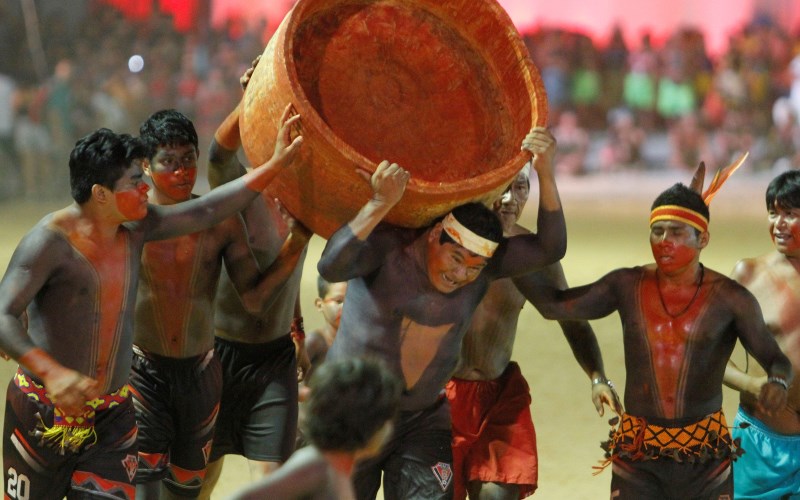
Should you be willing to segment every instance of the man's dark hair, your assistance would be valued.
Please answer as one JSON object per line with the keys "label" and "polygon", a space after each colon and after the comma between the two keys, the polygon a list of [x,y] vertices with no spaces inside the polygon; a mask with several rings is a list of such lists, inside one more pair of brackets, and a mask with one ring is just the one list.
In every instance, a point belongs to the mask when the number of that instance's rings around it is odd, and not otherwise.
{"label": "man's dark hair", "polygon": [[71,196],[79,204],[85,203],[90,199],[92,186],[97,184],[113,190],[115,184],[129,167],[134,160],[146,158],[146,151],[141,141],[127,134],[117,134],[106,128],[101,128],[78,140],[70,155],[69,163]]}
{"label": "man's dark hair", "polygon": [[317,280],[318,297],[323,298],[328,292],[330,288],[331,283],[324,278],[319,274]]}
{"label": "man's dark hair", "polygon": [[[496,214],[492,210],[480,203],[475,202],[471,202],[458,206],[452,210],[453,215],[459,223],[479,236],[496,243],[500,243],[503,239],[503,232],[502,225]],[[442,231],[439,242],[440,244],[449,243],[458,244],[444,231]]]}
{"label": "man's dark hair", "polygon": [[199,153],[198,136],[196,130],[192,122],[184,115],[175,109],[165,109],[153,113],[141,126],[139,132],[140,138],[147,147],[148,158],[152,159],[160,146],[176,146],[188,144],[193,144],[195,148]]}
{"label": "man's dark hair", "polygon": [[315,370],[309,383],[311,394],[307,407],[307,417],[304,423],[305,432],[310,442],[321,450],[354,451],[364,448],[386,422],[394,418],[398,410],[402,386],[398,377],[388,370],[381,360],[367,358],[353,357],[334,361],[326,361]]}
{"label": "man's dark hair", "polygon": [[708,207],[705,203],[700,194],[685,185],[681,183],[677,183],[672,186],[658,195],[651,207],[652,210],[660,206],[671,205],[675,205],[690,209],[702,215],[710,222],[710,213]]}
{"label": "man's dark hair", "polygon": [[773,209],[776,205],[782,209],[800,208],[800,171],[795,170],[791,170],[783,173],[774,178],[770,183],[766,191],[766,207],[768,211]]}

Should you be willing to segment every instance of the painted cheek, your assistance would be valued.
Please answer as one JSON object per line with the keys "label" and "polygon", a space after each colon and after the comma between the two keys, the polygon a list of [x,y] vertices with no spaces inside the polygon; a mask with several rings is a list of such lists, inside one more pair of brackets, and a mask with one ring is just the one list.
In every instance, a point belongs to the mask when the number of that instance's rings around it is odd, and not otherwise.
{"label": "painted cheek", "polygon": [[135,189],[127,190],[114,193],[117,206],[120,213],[128,220],[138,220],[145,217],[147,213],[147,204],[145,196],[149,188],[145,183],[144,187],[140,186]]}
{"label": "painted cheek", "polygon": [[172,199],[183,201],[189,197],[196,181],[197,173],[197,168],[191,169],[183,169],[176,172],[153,172],[152,177],[154,185],[162,192]]}
{"label": "painted cheek", "polygon": [[662,267],[666,270],[671,269],[677,269],[686,266],[693,260],[696,255],[696,250],[684,245],[681,245],[676,247],[671,254],[672,258],[668,263],[664,263]]}
{"label": "painted cheek", "polygon": [[800,250],[800,222],[795,222],[790,225],[789,230],[791,235],[791,239],[789,245],[791,251],[796,251]]}

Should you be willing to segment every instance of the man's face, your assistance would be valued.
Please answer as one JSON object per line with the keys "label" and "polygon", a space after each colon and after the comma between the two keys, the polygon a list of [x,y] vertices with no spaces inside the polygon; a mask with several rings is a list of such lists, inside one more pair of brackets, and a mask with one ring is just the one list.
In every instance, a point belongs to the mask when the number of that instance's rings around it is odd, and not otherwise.
{"label": "man's face", "polygon": [[159,147],[150,162],[145,168],[145,173],[151,177],[154,188],[154,194],[159,203],[166,204],[178,203],[190,199],[197,177],[197,150],[193,144],[185,144],[181,145],[163,145]]}
{"label": "man's face", "polygon": [[134,160],[129,167],[125,171],[121,178],[117,180],[114,186],[113,192],[117,210],[125,221],[140,220],[146,216],[148,199],[147,194],[149,186],[143,181],[142,160]]}
{"label": "man's face", "polygon": [[699,259],[699,253],[708,244],[708,232],[699,233],[691,226],[682,222],[670,220],[662,220],[652,224],[650,228],[650,243],[653,256],[659,269],[667,275],[681,271]]}
{"label": "man's face", "polygon": [[768,216],[770,235],[776,250],[788,257],[800,257],[800,208],[794,208],[782,207],[775,203],[773,207],[768,211]]}
{"label": "man's face", "polygon": [[448,242],[442,244],[438,241],[443,230],[440,222],[429,232],[427,248],[427,271],[429,280],[436,289],[443,293],[450,293],[476,279],[487,264],[489,259],[478,255],[457,244]]}
{"label": "man's face", "polygon": [[493,209],[500,219],[505,234],[509,234],[519,219],[529,196],[529,176],[524,172],[520,172],[509,187],[497,201],[493,205]]}
{"label": "man's face", "polygon": [[316,298],[315,305],[322,314],[327,324],[338,330],[347,286],[347,282],[340,282],[330,284],[327,292],[324,297]]}

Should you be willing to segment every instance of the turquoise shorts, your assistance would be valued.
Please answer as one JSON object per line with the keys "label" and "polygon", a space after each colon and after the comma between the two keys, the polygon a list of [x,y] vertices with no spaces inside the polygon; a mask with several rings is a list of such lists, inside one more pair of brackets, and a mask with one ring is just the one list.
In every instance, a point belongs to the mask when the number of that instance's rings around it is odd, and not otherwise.
{"label": "turquoise shorts", "polygon": [[[731,433],[734,439],[741,439],[740,447],[746,452],[733,463],[734,481],[734,496],[737,500],[752,499],[766,500],[773,499],[800,499],[800,436],[790,436],[778,434],[771,430],[763,423],[747,413],[740,407],[737,413]],[[750,425],[746,429],[739,428],[742,423]]]}

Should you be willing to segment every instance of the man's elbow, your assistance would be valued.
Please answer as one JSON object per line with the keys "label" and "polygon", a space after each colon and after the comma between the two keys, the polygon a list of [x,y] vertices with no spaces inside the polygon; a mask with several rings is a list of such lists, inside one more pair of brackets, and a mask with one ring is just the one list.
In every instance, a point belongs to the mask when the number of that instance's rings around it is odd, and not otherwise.
{"label": "man's elbow", "polygon": [[556,313],[556,309],[545,304],[541,304],[536,306],[538,311],[542,316],[542,317],[548,320],[557,320],[561,319]]}
{"label": "man's elbow", "polygon": [[331,283],[335,283],[340,282],[347,281],[347,278],[341,273],[336,272],[334,266],[325,259],[323,253],[323,257],[319,261],[317,265],[317,270],[320,276],[327,281]]}
{"label": "man's elbow", "polygon": [[556,242],[550,245],[546,253],[547,257],[547,265],[549,265],[559,261],[564,258],[566,254],[567,246],[566,240]]}

